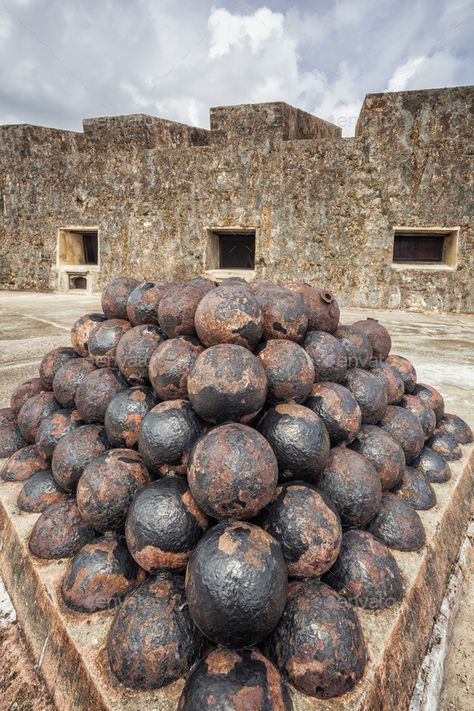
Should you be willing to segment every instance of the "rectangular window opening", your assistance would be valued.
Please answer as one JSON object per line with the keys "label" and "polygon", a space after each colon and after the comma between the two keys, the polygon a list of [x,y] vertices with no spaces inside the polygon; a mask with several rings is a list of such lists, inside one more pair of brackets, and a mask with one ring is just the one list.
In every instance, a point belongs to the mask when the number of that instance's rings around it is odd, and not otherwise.
{"label": "rectangular window opening", "polygon": [[60,266],[69,265],[98,265],[98,230],[71,230],[63,229],[59,231],[58,256],[58,261]]}
{"label": "rectangular window opening", "polygon": [[457,250],[458,228],[442,228],[434,229],[424,228],[400,229],[394,228],[393,263],[396,265],[436,267],[442,266],[451,267],[457,267]]}
{"label": "rectangular window opening", "polygon": [[209,234],[206,263],[208,269],[217,270],[237,271],[242,270],[251,271],[255,270],[255,250],[256,234],[255,230],[245,230],[239,231],[225,230],[210,230]]}

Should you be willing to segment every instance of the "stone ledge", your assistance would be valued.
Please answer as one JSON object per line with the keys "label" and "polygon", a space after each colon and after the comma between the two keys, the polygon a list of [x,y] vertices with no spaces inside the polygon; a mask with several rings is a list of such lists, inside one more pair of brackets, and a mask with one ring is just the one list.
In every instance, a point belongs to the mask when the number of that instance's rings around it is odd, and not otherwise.
{"label": "stone ledge", "polygon": [[[22,485],[0,482],[0,558],[2,574],[33,653],[59,711],[120,711],[172,711],[176,706],[183,682],[178,682],[155,692],[130,692],[116,682],[108,670],[103,645],[113,613],[105,612],[90,616],[73,613],[64,606],[58,592],[67,561],[40,562],[28,553],[27,540],[38,515],[18,512],[16,498]],[[474,490],[474,446],[464,448],[463,460],[452,463],[453,478],[449,483],[435,486],[439,504],[434,509],[420,513],[427,532],[427,545],[417,553],[394,553],[404,578],[405,594],[403,601],[392,609],[381,612],[359,611],[371,658],[364,677],[353,693],[328,701],[311,699],[297,692],[293,694],[295,711],[336,711],[343,705],[346,711],[393,711],[395,698],[397,711],[407,710],[420,665],[428,644],[434,620],[438,610],[471,513]]]}

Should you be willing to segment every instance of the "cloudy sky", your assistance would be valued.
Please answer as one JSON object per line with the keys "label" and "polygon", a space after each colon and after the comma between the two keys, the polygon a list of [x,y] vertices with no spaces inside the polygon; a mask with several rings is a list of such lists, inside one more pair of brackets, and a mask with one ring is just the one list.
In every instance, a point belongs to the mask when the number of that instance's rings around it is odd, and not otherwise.
{"label": "cloudy sky", "polygon": [[458,85],[473,83],[473,60],[474,0],[297,0],[293,2],[242,0],[0,0],[0,123],[29,123],[80,130],[82,117],[143,112],[208,128],[208,106],[283,100],[342,126],[345,135],[352,135],[365,93]]}

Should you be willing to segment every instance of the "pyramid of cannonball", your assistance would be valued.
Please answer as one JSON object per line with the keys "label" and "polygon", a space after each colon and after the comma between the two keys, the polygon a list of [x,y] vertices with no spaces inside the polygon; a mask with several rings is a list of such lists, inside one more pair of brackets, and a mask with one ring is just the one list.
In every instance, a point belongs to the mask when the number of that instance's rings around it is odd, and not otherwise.
{"label": "pyramid of cannonball", "polygon": [[186,681],[177,709],[234,708],[232,698],[251,699],[252,709],[292,709],[291,687],[321,699],[344,695],[360,681],[368,656],[356,608],[378,610],[398,603],[403,593],[403,579],[391,550],[417,551],[427,538],[417,510],[436,505],[436,487],[451,478],[448,462],[461,456],[460,445],[473,441],[471,430],[458,416],[445,414],[443,398],[433,386],[418,383],[414,366],[403,356],[391,353],[391,338],[384,326],[372,318],[340,325],[338,304],[329,290],[303,283],[285,287],[265,281],[226,280],[219,285],[203,277],[184,283],[117,278],[108,285],[102,295],[102,313],[85,314],[72,325],[71,347],[56,348],[44,356],[37,374],[14,391],[10,407],[0,411],[1,456],[8,457],[1,475],[6,482],[25,482],[17,500],[22,510],[39,514],[29,541],[30,553],[41,559],[71,558],[61,586],[64,603],[79,615],[115,608],[105,651],[118,684],[137,689],[160,688],[183,676]]}

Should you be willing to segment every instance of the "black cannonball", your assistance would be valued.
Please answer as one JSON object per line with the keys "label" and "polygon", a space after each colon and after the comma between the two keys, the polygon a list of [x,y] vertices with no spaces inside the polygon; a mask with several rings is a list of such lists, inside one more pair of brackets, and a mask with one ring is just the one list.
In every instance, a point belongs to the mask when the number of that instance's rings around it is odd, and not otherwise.
{"label": "black cannonball", "polygon": [[470,444],[473,440],[472,428],[461,418],[454,414],[445,413],[438,425],[438,429],[449,434],[454,437],[454,438],[458,444]]}
{"label": "black cannonball", "polygon": [[51,468],[55,479],[60,486],[69,491],[74,489],[87,464],[93,459],[109,449],[109,445],[104,428],[98,425],[84,425],[75,429],[60,440],[54,450],[52,460]]}
{"label": "black cannonball", "polygon": [[406,467],[401,480],[393,491],[398,496],[412,505],[415,510],[427,510],[433,508],[436,504],[436,495],[430,483],[426,478],[424,474],[417,471],[411,467]]}
{"label": "black cannonball", "polygon": [[127,319],[127,306],[128,300],[132,292],[140,284],[137,280],[126,277],[118,277],[110,282],[103,291],[101,301],[102,309],[107,319]]}
{"label": "black cannonball", "polygon": [[417,377],[415,368],[409,360],[401,356],[393,354],[388,356],[385,360],[385,363],[395,368],[402,378],[406,392],[416,394],[415,390]]}
{"label": "black cannonball", "polygon": [[303,299],[296,293],[286,288],[275,285],[271,288],[254,292],[255,297],[260,306],[263,319],[263,340],[278,339],[284,339],[301,343],[305,336],[308,326],[308,317]]}
{"label": "black cannonball", "polygon": [[345,377],[347,370],[347,357],[345,349],[339,340],[334,336],[324,331],[308,331],[305,339],[302,345],[312,360],[315,371],[315,382],[327,381],[334,382],[341,382]]}
{"label": "black cannonball", "polygon": [[401,445],[404,452],[407,464],[409,464],[414,458],[418,456],[423,448],[425,439],[422,427],[418,417],[410,411],[397,405],[387,406],[385,413],[379,422],[379,426]]}
{"label": "black cannonball", "polygon": [[52,414],[61,410],[61,406],[54,396],[52,392],[45,391],[39,393],[26,401],[20,410],[17,420],[17,425],[23,439],[28,443],[33,443],[42,420]]}
{"label": "black cannonball", "polygon": [[406,394],[400,400],[399,405],[416,415],[422,427],[425,439],[429,438],[434,432],[436,425],[436,418],[433,410],[417,396]]}
{"label": "black cannonball", "polygon": [[71,342],[74,349],[80,356],[85,357],[89,356],[88,344],[89,338],[91,333],[98,324],[106,320],[106,316],[102,313],[88,313],[76,320],[71,329]]}
{"label": "black cannonball", "polygon": [[373,358],[383,360],[389,355],[391,348],[391,338],[389,332],[377,319],[369,318],[357,321],[352,325],[365,333],[369,339],[372,348]]}
{"label": "black cannonball", "polygon": [[411,462],[410,466],[420,473],[424,475],[429,482],[438,484],[446,482],[450,479],[452,475],[450,467],[443,456],[429,447],[425,446],[417,457]]}
{"label": "black cannonball", "polygon": [[189,285],[168,289],[161,299],[158,306],[158,318],[160,327],[169,339],[180,336],[195,336],[196,332],[194,320],[197,307],[203,296],[202,292],[197,286]]}
{"label": "black cannonball", "polygon": [[355,439],[350,445],[352,449],[367,458],[374,466],[380,478],[382,489],[387,490],[391,489],[401,480],[406,463],[404,452],[400,444],[391,436],[379,427],[372,425],[363,425],[360,429]]}
{"label": "black cannonball", "polygon": [[362,417],[363,424],[375,424],[381,419],[385,412],[388,400],[387,393],[387,386],[382,380],[366,370],[358,368],[352,368],[347,371],[346,377],[343,382],[344,386],[348,388],[360,406]]}
{"label": "black cannonball", "polygon": [[322,382],[313,385],[310,397],[305,401],[305,406],[311,409],[323,420],[329,435],[332,446],[342,443],[349,443],[356,437],[361,425],[361,410],[356,400],[350,391],[338,383]]}
{"label": "black cannonball", "polygon": [[434,411],[437,423],[440,422],[444,415],[445,403],[441,394],[435,387],[425,384],[419,383],[415,383],[413,389],[413,394],[420,398],[424,402]]}
{"label": "black cannonball", "polygon": [[[28,445],[19,449],[10,456],[4,464],[1,471],[1,478],[5,481],[24,481],[36,473],[48,469],[48,465],[38,451],[36,445]],[[0,433],[2,428],[0,427]]]}
{"label": "black cannonball", "polygon": [[348,369],[356,368],[363,369],[370,366],[373,356],[372,346],[366,333],[355,326],[345,325],[339,325],[334,334],[341,344],[346,352]]}
{"label": "black cannonball", "polygon": [[177,282],[163,281],[154,282],[148,281],[140,284],[132,291],[128,299],[127,306],[127,314],[126,318],[134,325],[138,325],[148,323],[158,325],[158,307],[161,300],[167,291],[178,286]]}
{"label": "black cannonball", "polygon": [[308,318],[308,331],[324,331],[332,333],[336,330],[339,322],[340,311],[338,303],[331,292],[329,290],[305,283],[291,284],[289,288],[298,293],[304,302],[306,314]]}
{"label": "black cannonball", "polygon": [[94,530],[83,521],[75,502],[71,500],[65,500],[51,504],[45,509],[37,520],[32,530],[29,540],[29,549],[32,554],[41,559],[58,559],[72,557],[87,543],[94,537]]}
{"label": "black cannonball", "polygon": [[133,385],[139,385],[148,383],[148,372],[150,360],[155,349],[164,341],[164,337],[158,326],[151,324],[145,324],[136,326],[125,333],[118,344],[116,352],[116,360],[117,366],[129,383]]}
{"label": "black cannonball", "polygon": [[22,383],[16,387],[12,394],[10,403],[13,414],[17,416],[22,406],[26,401],[44,390],[44,387],[41,378],[32,378]]}
{"label": "black cannonball", "polygon": [[389,547],[403,551],[415,551],[421,548],[425,542],[425,532],[422,521],[413,506],[398,496],[392,493],[384,493],[379,512],[370,524],[369,531],[377,538]]}
{"label": "black cannonball", "polygon": [[41,513],[49,506],[54,503],[65,500],[69,498],[69,494],[59,486],[52,476],[51,470],[46,469],[35,473],[31,477],[26,480],[24,485],[18,496],[17,503],[19,509],[26,512]]}
{"label": "black cannonball", "polygon": [[58,347],[45,354],[41,361],[39,368],[39,373],[42,384],[45,390],[52,390],[54,377],[58,370],[67,362],[80,357],[74,349],[69,347]]}
{"label": "black cannonball", "polygon": [[197,307],[195,315],[195,325],[197,334],[201,342],[207,347],[224,343],[232,343],[253,350],[262,337],[263,331],[263,319],[261,309],[256,299],[249,290],[236,291],[228,286],[221,286],[208,292],[202,299]]}
{"label": "black cannonball", "polygon": [[74,408],[77,388],[84,378],[90,373],[97,369],[92,359],[86,358],[77,358],[79,359],[70,360],[63,365],[56,373],[53,380],[53,388],[54,396],[63,407],[68,408]]}
{"label": "black cannonball", "polygon": [[187,336],[168,339],[159,345],[152,354],[149,364],[149,379],[153,388],[161,400],[184,399],[188,397],[188,391],[187,384],[189,372],[204,348],[198,339]]}
{"label": "black cannonball", "polygon": [[371,373],[382,380],[387,385],[387,398],[388,404],[398,404],[405,392],[405,385],[402,377],[399,371],[394,367],[389,365],[385,362],[377,362],[376,364],[371,366],[370,371]]}
{"label": "black cannonball", "polygon": [[460,459],[462,456],[462,451],[454,436],[447,432],[442,430],[435,430],[433,434],[426,442],[426,446],[430,448],[442,456],[447,461],[454,461]]}
{"label": "black cannonball", "polygon": [[76,393],[76,407],[82,418],[85,422],[90,423],[103,422],[108,405],[118,393],[127,390],[128,386],[126,381],[118,370],[114,368],[101,368],[91,372],[85,376],[77,388]]}
{"label": "black cannonball", "polygon": [[81,419],[78,410],[59,410],[41,420],[36,434],[35,441],[39,454],[47,461],[51,461],[54,450],[59,441],[65,436],[84,423]]}
{"label": "black cannonball", "polygon": [[116,360],[117,348],[122,338],[132,327],[129,321],[122,319],[111,319],[99,323],[93,330],[89,336],[88,347],[89,354],[95,365],[100,368],[114,368],[116,365]]}
{"label": "black cannonball", "polygon": [[287,402],[303,403],[310,393],[314,382],[315,372],[313,363],[307,352],[299,345],[292,341],[280,339],[273,339],[262,343],[257,349],[256,354],[264,368],[268,383],[268,394],[267,399],[270,404],[277,404]]}
{"label": "black cannonball", "polygon": [[142,386],[135,386],[119,392],[109,403],[105,412],[104,425],[107,436],[112,446],[120,448],[131,448],[137,445],[140,428],[144,417],[157,403],[156,395],[150,387]]}
{"label": "black cannonball", "polygon": [[[13,420],[9,422],[0,423],[0,458],[5,458],[10,457],[20,450],[24,448],[27,443],[27,440],[24,438],[18,426]],[[28,441],[30,441],[35,441],[29,438]]]}

